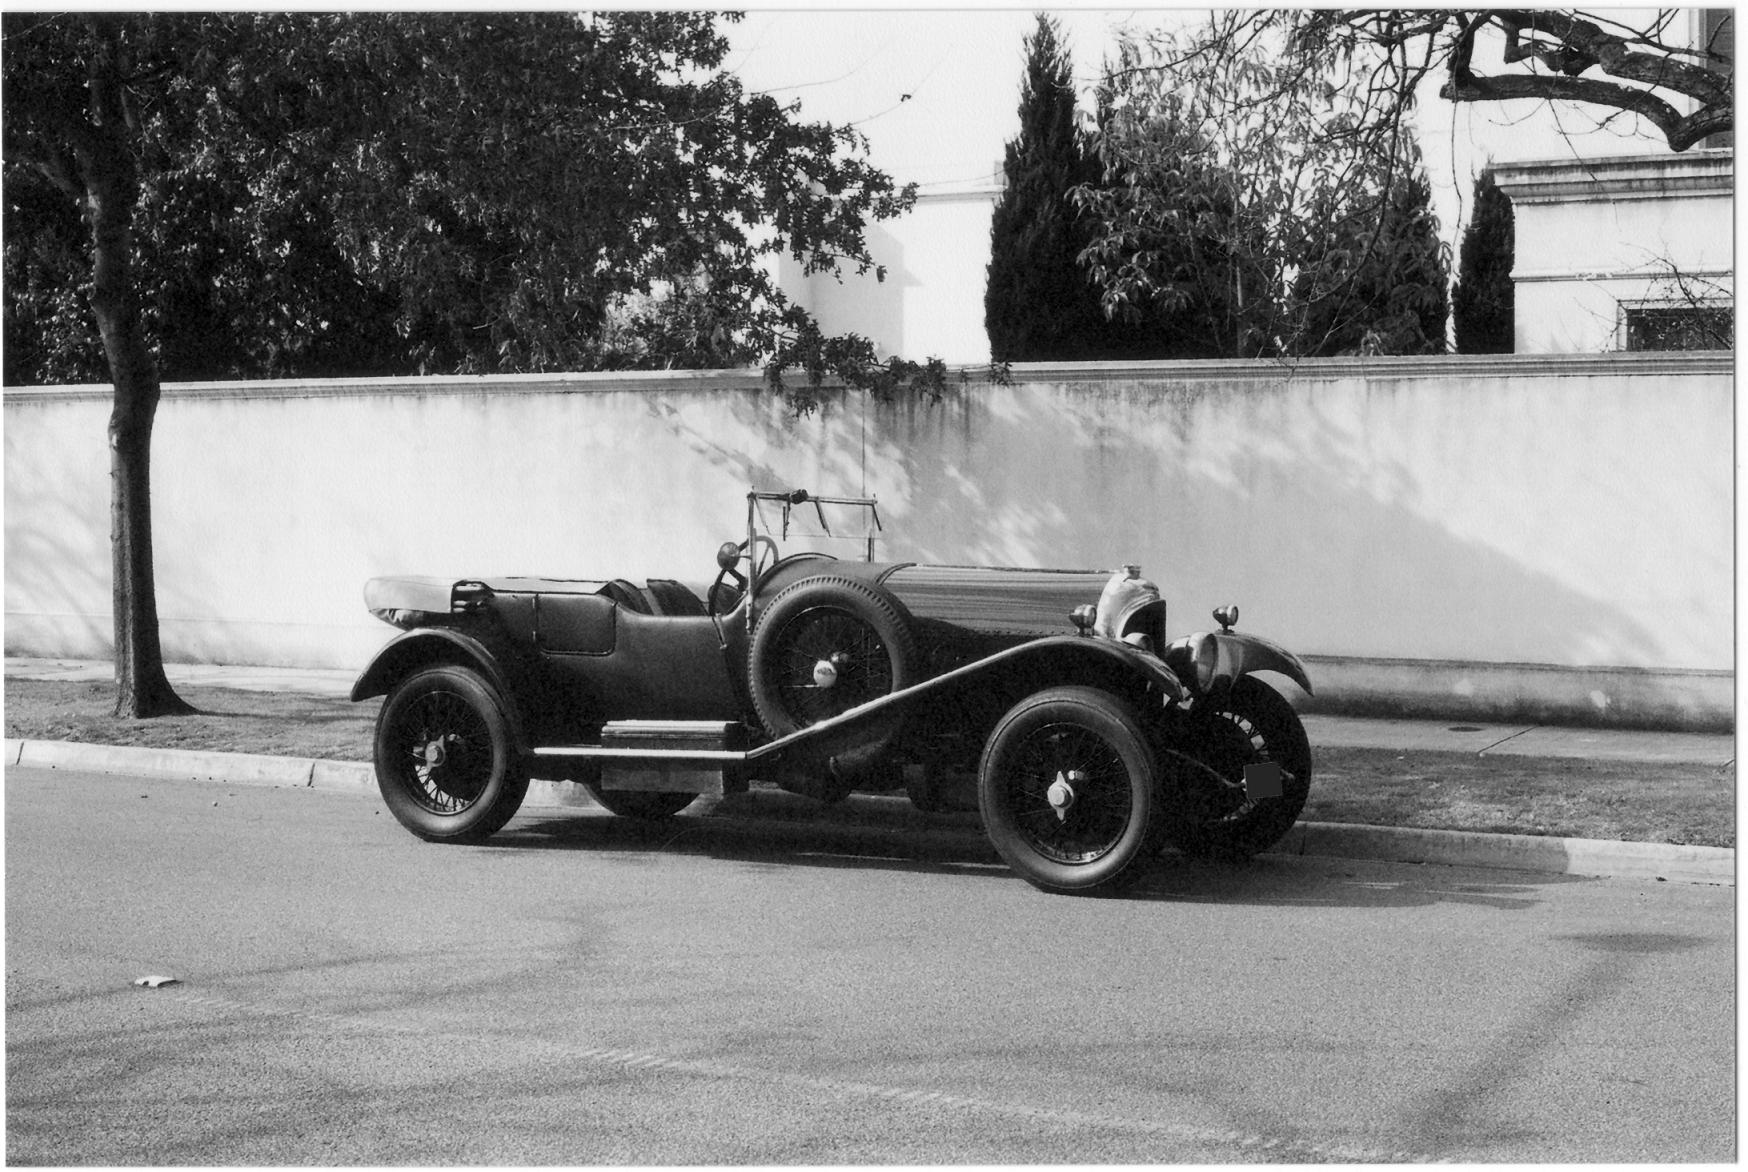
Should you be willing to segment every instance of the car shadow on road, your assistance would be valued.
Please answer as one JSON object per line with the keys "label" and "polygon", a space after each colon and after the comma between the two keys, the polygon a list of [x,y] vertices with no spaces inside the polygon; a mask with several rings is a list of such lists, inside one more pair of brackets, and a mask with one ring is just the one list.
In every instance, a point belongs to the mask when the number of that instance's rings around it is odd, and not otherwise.
{"label": "car shadow on road", "polygon": [[[763,802],[756,811],[710,807],[660,822],[610,816],[596,809],[526,811],[486,844],[495,849],[576,850],[685,854],[761,866],[894,871],[1024,883],[1008,869],[984,836],[975,815],[902,815],[900,825],[881,824],[864,809]],[[1272,854],[1244,860],[1203,860],[1167,850],[1130,886],[1114,897],[1122,900],[1261,906],[1400,907],[1456,903],[1519,911],[1541,903],[1540,888],[1555,884],[1593,881],[1571,876],[1325,857]]]}
{"label": "car shadow on road", "polygon": [[542,812],[518,818],[488,841],[487,846],[522,849],[626,851],[693,855],[761,865],[898,870],[919,873],[980,875],[1006,878],[1011,876],[980,831],[914,829],[896,830],[818,817],[805,819],[717,814],[687,814],[658,822],[611,816],[581,808],[573,813]]}
{"label": "car shadow on road", "polygon": [[1136,885],[1136,896],[1182,902],[1267,906],[1305,906],[1397,908],[1452,903],[1482,906],[1506,911],[1526,910],[1542,903],[1541,889],[1551,886],[1595,881],[1570,875],[1318,856],[1267,854],[1244,860],[1205,860],[1167,851]]}

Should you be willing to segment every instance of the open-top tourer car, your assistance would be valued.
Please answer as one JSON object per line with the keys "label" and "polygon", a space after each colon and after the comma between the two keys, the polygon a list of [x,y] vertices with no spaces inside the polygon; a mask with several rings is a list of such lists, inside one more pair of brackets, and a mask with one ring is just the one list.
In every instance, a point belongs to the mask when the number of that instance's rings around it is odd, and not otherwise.
{"label": "open-top tourer car", "polygon": [[[434,841],[479,841],[504,826],[521,804],[531,775],[580,783],[609,811],[636,818],[670,818],[701,794],[737,793],[756,780],[831,802],[855,791],[906,791],[925,810],[944,802],[955,778],[974,778],[976,804],[993,845],[1015,872],[1047,891],[1086,892],[1117,888],[1169,843],[1198,854],[1247,854],[1268,848],[1290,829],[1305,803],[1313,767],[1304,728],[1288,701],[1252,673],[1271,670],[1311,690],[1300,660],[1272,642],[1235,631],[1236,606],[1213,612],[1220,629],[1167,639],[1165,601],[1134,565],[1115,572],[932,566],[872,561],[880,518],[875,500],[794,492],[749,492],[747,535],[718,549],[715,581],[704,590],[673,580],[376,577],[364,589],[369,610],[404,631],[379,652],[352,689],[354,701],[384,695],[375,738],[375,773],[388,808],[412,833]],[[781,555],[776,541],[803,512],[831,533],[826,510],[858,510],[864,521],[866,561],[809,551]]]}

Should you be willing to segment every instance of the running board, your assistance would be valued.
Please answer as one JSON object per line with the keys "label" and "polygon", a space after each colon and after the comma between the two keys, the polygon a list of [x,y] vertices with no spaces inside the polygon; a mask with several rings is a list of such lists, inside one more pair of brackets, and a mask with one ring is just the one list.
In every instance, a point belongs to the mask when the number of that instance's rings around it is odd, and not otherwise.
{"label": "running board", "polygon": [[741,767],[750,755],[738,745],[745,745],[746,729],[740,722],[621,721],[604,724],[599,744],[534,748],[531,755],[538,760],[588,761],[599,765],[601,788],[625,791],[679,792],[720,795],[747,789]]}
{"label": "running board", "polygon": [[892,716],[910,701],[916,688],[886,695],[753,748],[746,748],[749,732],[743,722],[630,720],[605,723],[599,743],[536,747],[529,751],[536,760],[586,762],[600,765],[602,788],[719,794],[745,791],[748,768],[813,751],[821,767],[830,769],[829,758],[841,735],[853,733],[860,723]]}

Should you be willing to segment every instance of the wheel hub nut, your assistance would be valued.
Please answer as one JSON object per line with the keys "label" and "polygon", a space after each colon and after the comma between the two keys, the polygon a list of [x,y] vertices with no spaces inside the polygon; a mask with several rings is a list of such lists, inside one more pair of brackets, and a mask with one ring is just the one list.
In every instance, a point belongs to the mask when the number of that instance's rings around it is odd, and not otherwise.
{"label": "wheel hub nut", "polygon": [[838,681],[838,668],[830,659],[822,659],[816,663],[813,669],[813,679],[816,686],[823,689],[831,688]]}
{"label": "wheel hub nut", "polygon": [[1058,772],[1055,779],[1046,792],[1046,798],[1059,820],[1065,821],[1076,799],[1074,785],[1084,780],[1084,775],[1079,771]]}

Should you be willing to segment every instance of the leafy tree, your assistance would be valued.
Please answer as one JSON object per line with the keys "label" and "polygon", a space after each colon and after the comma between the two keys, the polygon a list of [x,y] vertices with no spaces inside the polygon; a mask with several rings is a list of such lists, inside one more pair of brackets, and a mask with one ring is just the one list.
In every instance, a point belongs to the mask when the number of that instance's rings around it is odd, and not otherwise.
{"label": "leafy tree", "polygon": [[1410,141],[1411,168],[1399,174],[1391,190],[1386,236],[1391,245],[1385,266],[1373,285],[1388,310],[1379,320],[1392,332],[1384,337],[1382,353],[1444,353],[1447,349],[1447,329],[1450,319],[1450,252],[1433,209],[1432,188],[1420,160],[1419,147]]}
{"label": "leafy tree", "polygon": [[1077,194],[1098,228],[1085,253],[1109,313],[1178,323],[1177,331],[1199,340],[1209,354],[1246,357],[1319,355],[1346,352],[1417,352],[1442,348],[1445,262],[1414,145],[1407,133],[1361,139],[1329,131],[1351,127],[1358,112],[1350,95],[1328,75],[1300,70],[1259,45],[1226,58],[1220,70],[1186,76],[1146,64],[1151,59],[1182,59],[1172,40],[1162,34],[1144,44],[1128,39],[1107,82],[1114,96],[1099,138],[1105,181]]}
{"label": "leafy tree", "polygon": [[1247,298],[1243,240],[1236,173],[1222,163],[1186,92],[1160,74],[1133,69],[1142,52],[1134,40],[1125,37],[1119,45],[1120,72],[1109,74],[1101,93],[1097,147],[1102,165],[1101,182],[1081,187],[1075,194],[1093,228],[1082,257],[1101,293],[1104,310],[1111,319],[1170,337],[1200,340],[1205,352],[1179,352],[1179,357],[1243,355],[1244,311],[1256,307],[1255,297]]}
{"label": "leafy tree", "polygon": [[1514,215],[1510,200],[1497,186],[1490,173],[1485,172],[1477,179],[1472,217],[1460,243],[1458,279],[1452,293],[1456,351],[1465,354],[1513,353],[1515,346],[1514,306],[1515,292],[1511,274],[1515,250]]}
{"label": "leafy tree", "polygon": [[808,373],[793,401],[805,411],[828,373],[882,395],[943,385],[941,367],[878,358],[865,338],[829,339],[776,288],[765,258],[787,251],[810,273],[875,267],[862,238],[868,222],[902,212],[915,197],[858,157],[865,144],[853,130],[811,123],[722,70],[727,46],[709,13],[651,11],[583,14],[5,13],[4,24],[7,379],[106,378],[116,386],[110,423],[118,711],[143,716],[180,707],[162,672],[151,561],[149,452],[161,372],[180,377],[555,370],[669,362],[667,353],[613,348],[609,320],[626,302],[684,287],[673,317],[704,314],[716,356],[755,356],[778,389],[789,365]]}
{"label": "leafy tree", "polygon": [[[1419,354],[1444,352],[1449,307],[1447,254],[1431,204],[1431,190],[1413,143],[1408,142],[1402,165],[1386,168],[1378,178],[1387,187],[1379,201],[1381,216],[1328,220],[1333,242],[1314,253],[1314,262],[1297,275],[1295,295],[1303,304],[1302,353],[1326,356],[1345,354]],[[1336,192],[1320,192],[1320,204],[1340,205]]]}
{"label": "leafy tree", "polygon": [[[1037,29],[1026,41],[1027,58],[1019,108],[1020,134],[1006,145],[1003,192],[994,209],[985,304],[992,355],[998,362],[1038,360],[1147,359],[1214,356],[1206,329],[1183,315],[1140,313],[1118,305],[1108,309],[1083,257],[1099,226],[1083,212],[1077,193],[1103,186],[1106,177],[1095,139],[1080,125],[1071,60],[1055,20],[1039,13]],[[1101,127],[1111,118],[1109,88],[1097,93],[1096,124]]]}

